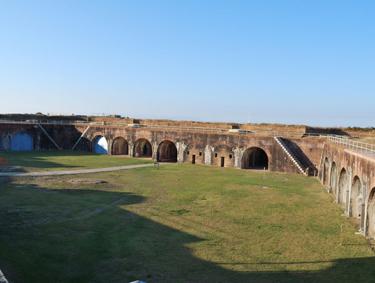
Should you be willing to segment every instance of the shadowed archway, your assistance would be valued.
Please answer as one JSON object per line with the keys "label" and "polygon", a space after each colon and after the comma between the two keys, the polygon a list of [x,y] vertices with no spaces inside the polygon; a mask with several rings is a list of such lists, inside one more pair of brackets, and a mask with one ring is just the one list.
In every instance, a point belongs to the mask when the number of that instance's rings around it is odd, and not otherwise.
{"label": "shadowed archway", "polygon": [[134,157],[152,157],[152,146],[150,142],[146,139],[142,138],[136,141],[134,147]]}
{"label": "shadowed archway", "polygon": [[241,168],[244,169],[248,169],[267,170],[268,168],[268,164],[269,160],[267,155],[265,151],[262,149],[258,147],[251,147],[253,148],[248,148],[244,153],[242,159]]}
{"label": "shadowed archway", "polygon": [[326,157],[324,161],[323,168],[323,184],[325,185],[329,185],[329,161],[327,157]]}
{"label": "shadowed archway", "polygon": [[357,219],[361,219],[362,209],[363,196],[362,191],[362,184],[360,178],[357,176],[354,177],[351,193],[350,204],[350,215]]}
{"label": "shadowed archway", "polygon": [[345,168],[343,168],[340,173],[338,188],[338,203],[340,203],[343,208],[345,208],[347,200],[347,193],[349,178],[348,179],[348,174]]}
{"label": "shadowed archway", "polygon": [[335,162],[332,162],[331,168],[330,179],[330,192],[333,192],[335,196],[336,194],[337,196],[337,167]]}
{"label": "shadowed archway", "polygon": [[112,149],[111,151],[112,155],[128,155],[128,142],[122,137],[118,137],[114,139],[112,145]]}
{"label": "shadowed archway", "polygon": [[177,162],[177,149],[174,143],[168,140],[164,140],[166,141],[161,142],[158,148],[157,155],[157,160],[160,162]]}

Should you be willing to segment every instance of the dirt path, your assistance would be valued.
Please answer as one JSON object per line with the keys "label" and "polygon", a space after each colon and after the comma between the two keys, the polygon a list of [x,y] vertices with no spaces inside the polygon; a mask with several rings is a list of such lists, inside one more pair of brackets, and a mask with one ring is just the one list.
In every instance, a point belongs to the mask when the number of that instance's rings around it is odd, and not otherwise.
{"label": "dirt path", "polygon": [[108,172],[115,171],[133,169],[138,168],[151,167],[155,165],[153,164],[141,164],[137,165],[131,165],[121,166],[102,168],[86,169],[72,170],[56,171],[34,172],[29,172],[25,173],[19,172],[4,172],[0,173],[0,177],[34,177],[49,176],[64,175],[87,174],[93,173]]}

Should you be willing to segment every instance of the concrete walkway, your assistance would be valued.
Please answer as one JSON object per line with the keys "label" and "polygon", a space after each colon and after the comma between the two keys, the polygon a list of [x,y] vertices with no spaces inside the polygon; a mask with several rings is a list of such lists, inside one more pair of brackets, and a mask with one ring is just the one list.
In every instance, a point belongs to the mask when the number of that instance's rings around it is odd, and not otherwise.
{"label": "concrete walkway", "polygon": [[34,177],[51,176],[64,175],[87,174],[93,173],[108,172],[115,171],[133,169],[138,168],[151,167],[155,165],[153,164],[141,164],[137,165],[131,165],[121,166],[102,168],[87,169],[71,170],[53,171],[35,172],[29,172],[25,173],[19,172],[4,172],[0,173],[0,177]]}

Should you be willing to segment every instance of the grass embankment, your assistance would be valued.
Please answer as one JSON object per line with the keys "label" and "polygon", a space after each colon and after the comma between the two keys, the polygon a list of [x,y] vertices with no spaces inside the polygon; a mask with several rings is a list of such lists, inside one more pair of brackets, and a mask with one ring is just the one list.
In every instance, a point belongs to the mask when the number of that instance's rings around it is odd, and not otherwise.
{"label": "grass embankment", "polygon": [[339,208],[316,180],[297,175],[253,172],[242,170],[218,168],[184,164],[175,166],[164,166],[159,169],[145,168],[128,171],[71,177],[18,179],[1,184],[0,195],[0,266],[13,282],[127,282],[137,279],[153,282],[375,282],[375,263],[374,254],[363,237],[355,234],[356,229],[343,215]]}

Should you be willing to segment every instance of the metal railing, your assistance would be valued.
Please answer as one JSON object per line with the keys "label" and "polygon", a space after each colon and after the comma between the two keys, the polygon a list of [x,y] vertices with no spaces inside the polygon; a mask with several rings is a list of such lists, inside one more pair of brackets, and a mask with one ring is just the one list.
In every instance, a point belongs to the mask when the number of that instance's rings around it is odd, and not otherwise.
{"label": "metal railing", "polygon": [[349,149],[352,149],[358,151],[364,152],[375,153],[375,144],[365,143],[366,142],[357,141],[351,137],[347,136],[331,134],[318,134],[312,133],[308,134],[308,133],[304,135],[307,136],[316,136],[323,137],[327,138],[327,140],[333,143],[341,145]]}
{"label": "metal railing", "polygon": [[375,144],[371,144],[353,140],[348,137],[340,136],[329,136],[328,139],[329,141],[343,146],[349,148],[347,149],[352,149],[358,151],[371,153],[375,153]]}

